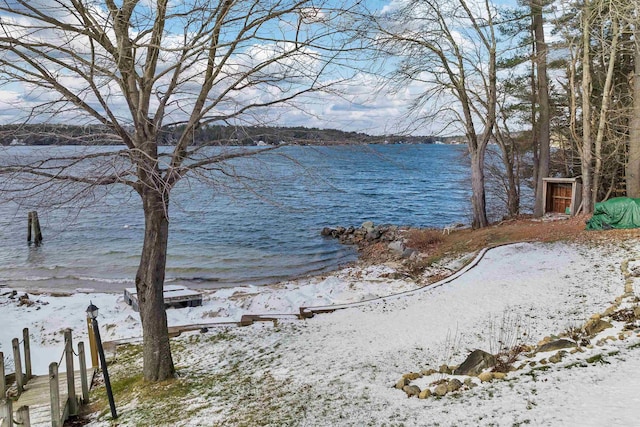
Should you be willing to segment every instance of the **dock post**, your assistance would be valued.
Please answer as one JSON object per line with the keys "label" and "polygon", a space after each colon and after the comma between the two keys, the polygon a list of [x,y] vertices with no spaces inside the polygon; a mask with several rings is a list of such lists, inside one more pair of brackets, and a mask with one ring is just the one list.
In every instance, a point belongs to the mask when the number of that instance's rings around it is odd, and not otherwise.
{"label": "dock post", "polygon": [[28,225],[27,242],[31,243],[33,235],[33,241],[37,246],[43,241],[42,236],[41,229],[38,216],[37,211],[30,211],[28,214]]}
{"label": "dock post", "polygon": [[27,406],[21,406],[16,412],[16,424],[21,426],[22,427],[30,427],[30,422],[29,407]]}
{"label": "dock post", "polygon": [[28,227],[27,240],[30,244],[32,239],[33,217],[33,212],[31,211],[29,212],[28,213]]}
{"label": "dock post", "polygon": [[32,378],[32,368],[30,348],[29,329],[24,327],[23,332],[23,346],[24,350],[25,368],[25,380],[28,381]]}
{"label": "dock post", "polygon": [[62,427],[61,418],[60,403],[59,386],[58,365],[56,362],[52,362],[49,366],[49,383],[50,387],[51,407],[51,413],[52,427]]}
{"label": "dock post", "polygon": [[98,362],[98,354],[97,345],[93,328],[91,319],[87,317],[87,322],[89,342],[91,357],[92,367],[95,371],[99,367]]}
{"label": "dock post", "polygon": [[24,390],[24,378],[22,372],[22,364],[18,339],[14,338],[12,341],[13,353],[14,357],[15,375],[17,388],[18,390],[18,394],[21,394]]}
{"label": "dock post", "polygon": [[82,402],[86,405],[89,401],[89,388],[88,384],[86,362],[85,353],[84,342],[78,342],[78,352],[80,372],[81,377],[82,395]]}
{"label": "dock post", "polygon": [[37,246],[38,245],[42,242],[43,238],[42,237],[41,229],[37,212],[38,211],[34,211],[33,214],[34,236],[34,242]]}
{"label": "dock post", "polygon": [[66,369],[67,385],[69,404],[69,415],[74,416],[78,414],[78,408],[75,390],[74,365],[73,361],[72,334],[71,328],[64,331],[65,347]]}
{"label": "dock post", "polygon": [[0,399],[0,420],[3,420],[2,427],[13,427],[13,412],[12,399],[3,396]]}
{"label": "dock post", "polygon": [[4,356],[3,352],[0,352],[0,399],[4,398],[6,395],[6,377],[4,361]]}

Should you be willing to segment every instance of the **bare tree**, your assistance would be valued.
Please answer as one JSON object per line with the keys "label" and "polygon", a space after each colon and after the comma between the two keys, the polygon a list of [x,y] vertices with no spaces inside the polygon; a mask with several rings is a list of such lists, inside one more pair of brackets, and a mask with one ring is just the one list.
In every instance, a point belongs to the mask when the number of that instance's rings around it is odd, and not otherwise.
{"label": "bare tree", "polygon": [[445,2],[430,0],[419,0],[408,2],[402,2],[400,6],[374,18],[374,25],[378,32],[380,47],[392,55],[400,57],[401,61],[397,71],[392,78],[397,87],[419,83],[424,90],[411,101],[411,110],[417,123],[427,123],[433,120],[447,121],[453,127],[460,125],[465,135],[471,161],[473,228],[487,226],[484,167],[486,147],[491,138],[496,119],[496,102],[497,80],[496,60],[498,42],[495,31],[496,10],[489,1],[471,2],[464,0]]}
{"label": "bare tree", "polygon": [[530,0],[529,4],[532,17],[532,24],[534,39],[534,60],[536,79],[535,102],[537,104],[539,117],[534,123],[536,130],[534,133],[537,137],[538,141],[534,141],[537,147],[538,161],[536,174],[534,215],[539,217],[543,215],[544,211],[543,188],[543,178],[549,177],[550,149],[550,115],[549,86],[547,72],[547,45],[545,41],[543,11],[543,1],[539,0]]}
{"label": "bare tree", "polygon": [[[154,381],[174,377],[163,296],[169,227],[170,192],[178,181],[188,175],[215,181],[217,174],[235,173],[224,166],[226,161],[260,152],[256,150],[211,151],[193,145],[193,135],[201,126],[213,123],[251,123],[268,110],[275,115],[280,107],[290,105],[298,98],[329,89],[346,77],[334,73],[342,54],[358,48],[347,33],[354,30],[348,14],[358,1],[341,4],[335,1],[277,0],[266,2],[254,0],[186,0],[181,2],[125,0],[0,0],[0,79],[8,88],[20,84],[33,100],[22,120],[102,125],[105,137],[122,145],[120,150],[22,161],[4,158],[0,173],[13,184],[2,186],[9,198],[20,192],[50,197],[53,186],[61,185],[67,201],[98,187],[118,184],[131,187],[140,196],[145,219],[144,243],[135,282],[139,300],[144,342],[144,379]],[[163,128],[180,125],[182,132],[169,151],[159,149]]]}

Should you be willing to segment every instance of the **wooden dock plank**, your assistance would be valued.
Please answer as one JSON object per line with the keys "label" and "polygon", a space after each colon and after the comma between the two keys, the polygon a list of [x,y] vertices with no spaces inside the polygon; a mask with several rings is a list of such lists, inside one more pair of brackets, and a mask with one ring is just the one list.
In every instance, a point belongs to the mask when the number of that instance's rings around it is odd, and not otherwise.
{"label": "wooden dock plank", "polygon": [[[201,306],[203,297],[201,293],[190,289],[180,285],[165,285],[163,289],[163,295],[165,307],[176,307],[174,308]],[[132,306],[135,311],[139,311],[139,306],[136,288],[126,288],[124,291],[124,298],[126,303]]]}
{"label": "wooden dock plank", "polygon": [[[14,409],[20,408],[22,406],[28,406],[31,424],[31,426],[51,426],[50,394],[49,379],[49,375],[39,375],[31,378],[27,383],[24,391],[13,405]],[[62,371],[59,380],[60,402],[67,402],[67,382],[66,377]],[[82,391],[80,371],[75,371],[74,380],[77,398],[81,398]],[[87,370],[87,377],[90,385],[92,383],[94,372],[92,367]]]}

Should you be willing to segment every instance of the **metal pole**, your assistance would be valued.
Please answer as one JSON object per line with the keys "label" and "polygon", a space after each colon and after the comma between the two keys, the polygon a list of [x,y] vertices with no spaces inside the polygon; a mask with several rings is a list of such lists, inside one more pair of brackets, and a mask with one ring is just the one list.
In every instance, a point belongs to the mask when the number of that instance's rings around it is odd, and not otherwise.
{"label": "metal pole", "polygon": [[92,319],[92,324],[94,335],[98,349],[105,385],[111,411],[112,419],[117,419],[118,415],[117,414],[114,400],[109,377],[108,372],[106,360],[103,348],[99,331],[97,319]]}

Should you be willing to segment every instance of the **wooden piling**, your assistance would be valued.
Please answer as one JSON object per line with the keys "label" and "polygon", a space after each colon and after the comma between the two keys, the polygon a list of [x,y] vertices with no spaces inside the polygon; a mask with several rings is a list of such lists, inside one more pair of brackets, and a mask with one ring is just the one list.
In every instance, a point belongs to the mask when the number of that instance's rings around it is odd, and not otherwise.
{"label": "wooden piling", "polygon": [[27,241],[30,243],[33,237],[34,244],[39,245],[43,240],[38,216],[37,211],[30,211],[28,214],[28,226]]}
{"label": "wooden piling", "polygon": [[32,368],[30,348],[29,329],[24,327],[23,332],[23,344],[25,364],[25,381],[29,381],[32,377]]}
{"label": "wooden piling", "polygon": [[41,229],[38,216],[37,211],[33,211],[33,215],[34,235],[34,242],[37,246],[38,245],[42,242],[43,238],[42,237]]}
{"label": "wooden piling", "polygon": [[69,415],[74,416],[78,414],[78,407],[75,390],[74,367],[73,359],[74,355],[72,345],[72,333],[71,329],[67,329],[64,331],[65,347],[66,368],[68,399],[69,397]]}
{"label": "wooden piling", "polygon": [[13,427],[13,409],[12,403],[13,401],[9,398],[2,396],[0,399],[0,421],[1,419],[0,425],[3,427]]}
{"label": "wooden piling", "polygon": [[6,377],[4,361],[4,356],[3,352],[0,352],[0,399],[4,398],[6,395]]}
{"label": "wooden piling", "polygon": [[19,342],[17,338],[14,338],[12,341],[13,353],[14,357],[15,375],[17,388],[18,390],[18,394],[21,394],[24,390],[24,379],[22,371],[22,364],[20,352]]}
{"label": "wooden piling", "polygon": [[27,406],[21,406],[16,412],[16,424],[21,426],[22,427],[30,427],[30,422],[29,407]]}
{"label": "wooden piling", "polygon": [[33,212],[31,211],[29,212],[28,213],[28,226],[27,241],[30,243],[32,240],[33,219]]}
{"label": "wooden piling", "polygon": [[51,407],[51,415],[52,427],[62,427],[61,419],[60,402],[59,388],[58,365],[56,362],[52,362],[49,366],[49,383],[50,387]]}
{"label": "wooden piling", "polygon": [[89,390],[87,374],[86,362],[85,353],[84,342],[78,342],[78,352],[80,372],[81,377],[82,397],[82,402],[86,405],[89,401]]}

